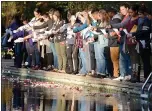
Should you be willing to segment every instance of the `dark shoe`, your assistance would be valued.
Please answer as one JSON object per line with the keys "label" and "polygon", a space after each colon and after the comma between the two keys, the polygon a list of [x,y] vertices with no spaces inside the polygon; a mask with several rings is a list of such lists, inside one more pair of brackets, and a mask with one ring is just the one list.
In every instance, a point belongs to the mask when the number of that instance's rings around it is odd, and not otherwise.
{"label": "dark shoe", "polygon": [[102,79],[106,77],[107,76],[103,75],[97,74],[96,77]]}
{"label": "dark shoe", "polygon": [[17,67],[15,66],[9,66],[12,67]]}
{"label": "dark shoe", "polygon": [[34,69],[35,70],[39,70],[40,68],[37,64]]}
{"label": "dark shoe", "polygon": [[32,70],[39,70],[41,68],[37,65],[35,66],[34,67],[33,65]]}
{"label": "dark shoe", "polygon": [[140,82],[137,78],[133,77],[134,78],[131,78],[130,82],[133,83]]}
{"label": "dark shoe", "polygon": [[72,74],[78,74],[78,73],[77,69],[75,72],[74,70]]}
{"label": "dark shoe", "polygon": [[35,70],[35,66],[32,66],[31,69],[34,70]]}

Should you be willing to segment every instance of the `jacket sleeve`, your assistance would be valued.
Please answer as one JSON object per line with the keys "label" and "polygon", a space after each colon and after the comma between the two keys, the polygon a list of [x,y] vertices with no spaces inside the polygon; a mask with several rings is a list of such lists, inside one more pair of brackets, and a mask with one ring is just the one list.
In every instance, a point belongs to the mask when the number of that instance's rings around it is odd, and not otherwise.
{"label": "jacket sleeve", "polygon": [[48,22],[43,23],[42,25],[38,26],[33,26],[34,29],[40,29],[48,27]]}
{"label": "jacket sleeve", "polygon": [[79,32],[88,27],[87,23],[86,23],[82,24],[82,25],[77,27],[73,29],[74,34],[75,33]]}
{"label": "jacket sleeve", "polygon": [[125,27],[128,22],[130,18],[129,16],[128,18],[120,23],[112,24],[111,23],[112,28],[121,28]]}
{"label": "jacket sleeve", "polygon": [[20,26],[15,22],[11,23],[13,24],[9,24],[11,25],[7,28],[9,29],[10,27],[11,30],[15,30]]}
{"label": "jacket sleeve", "polygon": [[150,29],[151,31],[150,22],[147,20],[145,20],[140,30],[139,28],[137,31],[138,32],[132,33],[132,36],[135,36],[137,40],[143,40],[150,39]]}
{"label": "jacket sleeve", "polygon": [[65,31],[67,29],[68,25],[69,24],[64,24],[64,25],[60,27],[60,31],[59,32],[61,33]]}

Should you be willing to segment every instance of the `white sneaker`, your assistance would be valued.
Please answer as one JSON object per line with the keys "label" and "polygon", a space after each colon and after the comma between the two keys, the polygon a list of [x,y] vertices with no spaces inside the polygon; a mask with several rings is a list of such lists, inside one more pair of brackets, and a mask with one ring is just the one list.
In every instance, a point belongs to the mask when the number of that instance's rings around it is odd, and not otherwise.
{"label": "white sneaker", "polygon": [[26,67],[28,64],[28,62],[25,62]]}
{"label": "white sneaker", "polygon": [[131,75],[127,75],[129,76],[125,76],[124,80],[129,81],[131,79]]}
{"label": "white sneaker", "polygon": [[8,42],[12,42],[11,41],[13,38],[13,36],[10,36],[8,40]]}
{"label": "white sneaker", "polygon": [[117,81],[124,80],[124,77],[120,76],[118,78],[112,79]]}

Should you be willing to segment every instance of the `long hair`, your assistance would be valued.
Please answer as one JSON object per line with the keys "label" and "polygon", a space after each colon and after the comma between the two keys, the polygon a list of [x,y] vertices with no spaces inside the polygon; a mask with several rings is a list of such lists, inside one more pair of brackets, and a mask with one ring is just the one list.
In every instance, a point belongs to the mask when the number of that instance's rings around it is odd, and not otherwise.
{"label": "long hair", "polygon": [[57,10],[55,10],[53,14],[54,15],[56,15],[59,19],[60,21],[61,19],[61,15],[59,11]]}
{"label": "long hair", "polygon": [[103,17],[102,23],[103,22],[109,23],[110,19],[110,18],[107,12],[103,9],[102,8],[99,12]]}

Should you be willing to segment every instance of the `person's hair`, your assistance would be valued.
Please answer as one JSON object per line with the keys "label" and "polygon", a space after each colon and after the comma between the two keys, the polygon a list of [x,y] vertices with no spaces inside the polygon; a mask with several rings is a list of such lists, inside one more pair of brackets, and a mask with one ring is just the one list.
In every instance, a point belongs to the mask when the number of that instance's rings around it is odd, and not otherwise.
{"label": "person's hair", "polygon": [[52,8],[49,10],[49,14],[53,14],[55,10],[56,9]]}
{"label": "person's hair", "polygon": [[23,16],[22,19],[22,21],[28,21],[28,18],[25,16]]}
{"label": "person's hair", "polygon": [[57,10],[55,10],[53,14],[54,15],[56,15],[60,20],[61,18],[61,16],[59,11]]}
{"label": "person's hair", "polygon": [[48,13],[43,13],[42,17],[43,16],[46,18],[50,18]]}
{"label": "person's hair", "polygon": [[152,15],[152,8],[148,8],[147,11],[148,14],[151,15]]}
{"label": "person's hair", "polygon": [[96,8],[92,10],[91,13],[92,14],[100,12],[98,11],[100,10]]}
{"label": "person's hair", "polygon": [[12,19],[16,21],[17,24],[21,24],[20,15],[17,14],[13,16]]}
{"label": "person's hair", "polygon": [[139,5],[135,4],[131,5],[129,9],[134,10],[132,11],[137,11],[137,13],[139,9]]}
{"label": "person's hair", "polygon": [[106,10],[102,9],[98,12],[103,15],[103,22],[105,22],[109,23],[110,19],[109,15],[107,14]]}
{"label": "person's hair", "polygon": [[34,12],[36,12],[41,14],[43,12],[39,9],[41,8],[36,8],[35,7]]}
{"label": "person's hair", "polygon": [[124,3],[120,4],[120,7],[124,6],[124,7],[129,9],[130,7],[128,3]]}
{"label": "person's hair", "polygon": [[113,8],[109,7],[111,8],[107,8],[106,10],[107,14],[109,12],[111,12],[115,14],[117,13],[117,10]]}
{"label": "person's hair", "polygon": [[138,12],[144,14],[147,12],[147,11],[146,7],[139,7]]}

